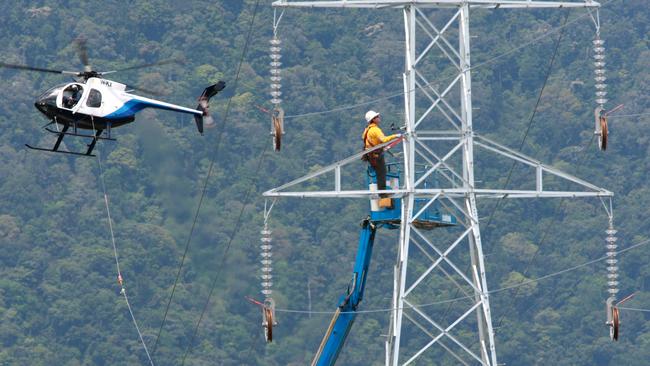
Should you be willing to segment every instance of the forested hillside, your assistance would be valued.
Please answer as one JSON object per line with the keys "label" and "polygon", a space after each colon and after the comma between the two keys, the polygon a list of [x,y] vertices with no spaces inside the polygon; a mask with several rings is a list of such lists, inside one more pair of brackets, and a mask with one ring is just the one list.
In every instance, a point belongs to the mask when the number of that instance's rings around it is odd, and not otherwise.
{"label": "forested hillside", "polygon": [[[107,75],[112,80],[160,92],[162,100],[193,108],[204,87],[223,79],[228,86],[211,103],[217,125],[200,137],[191,117],[166,111],[143,110],[134,123],[112,130],[118,142],[100,141],[97,148],[108,196],[120,266],[133,312],[155,365],[308,365],[330,320],[338,300],[348,284],[358,241],[359,223],[368,213],[366,200],[280,199],[270,217],[274,248],[274,297],[279,309],[314,310],[315,314],[278,312],[273,344],[263,342],[260,310],[244,297],[260,298],[259,247],[265,191],[359,151],[366,109],[381,110],[386,125],[402,125],[403,19],[399,10],[286,10],[278,29],[282,44],[283,107],[287,114],[282,152],[273,152],[269,117],[257,107],[269,108],[269,48],[274,13],[269,0],[223,1],[14,1],[0,2],[0,62],[67,70],[81,69],[75,39],[86,38],[91,65],[98,70],[111,70],[173,58],[184,62]],[[34,99],[51,86],[71,80],[68,76],[0,69],[0,365],[145,365],[149,362],[120,290],[97,158],[74,157],[26,150],[24,143],[50,147],[56,138],[40,128],[48,122],[34,107]],[[650,59],[649,38],[650,10],[644,0],[603,0],[601,37],[606,40],[609,106],[626,105],[610,118],[610,142],[606,152],[599,151],[593,136],[594,82],[591,54],[594,26],[583,10],[472,10],[471,31],[473,69],[474,123],[476,132],[614,192],[615,223],[622,249],[650,240],[647,208],[650,203],[650,128]],[[612,343],[605,325],[606,271],[602,261],[490,296],[499,362],[512,365],[650,365],[650,312],[623,310],[620,340]],[[604,256],[607,215],[598,199],[554,200],[504,200],[495,211],[495,201],[478,203],[489,289],[500,289],[585,263]],[[359,314],[338,365],[383,365],[389,312]],[[362,309],[390,308],[398,233],[381,229],[378,234]],[[636,294],[626,307],[650,310],[650,245],[640,246],[620,255],[621,295]],[[480,183],[504,186],[508,172],[484,162]],[[415,365],[454,364],[454,358],[437,359],[440,349],[425,354]],[[568,19],[549,78],[544,78],[567,13]],[[362,183],[366,173],[360,161],[345,177]],[[170,307],[165,311],[182,260],[183,266]],[[531,125],[531,117],[543,84],[545,88]],[[69,139],[66,146],[80,150],[82,142]],[[253,20],[250,43],[245,42]]]}

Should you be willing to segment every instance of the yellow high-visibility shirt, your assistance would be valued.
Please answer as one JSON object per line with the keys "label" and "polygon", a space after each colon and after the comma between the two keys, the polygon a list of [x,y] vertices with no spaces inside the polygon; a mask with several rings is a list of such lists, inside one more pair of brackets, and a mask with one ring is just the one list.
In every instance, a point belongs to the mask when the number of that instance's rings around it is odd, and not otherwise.
{"label": "yellow high-visibility shirt", "polygon": [[398,137],[398,134],[388,135],[390,136],[385,136],[381,128],[374,123],[370,123],[366,128],[361,138],[365,137],[364,144],[365,149],[367,149],[375,146],[392,140]]}

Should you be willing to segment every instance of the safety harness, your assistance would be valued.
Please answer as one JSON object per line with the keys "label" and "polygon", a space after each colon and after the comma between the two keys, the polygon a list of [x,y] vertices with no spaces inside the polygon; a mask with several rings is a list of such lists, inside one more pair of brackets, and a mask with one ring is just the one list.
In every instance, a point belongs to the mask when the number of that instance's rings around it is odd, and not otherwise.
{"label": "safety harness", "polygon": [[[378,149],[363,155],[362,154],[361,160],[370,162],[371,160],[375,160],[379,158],[383,150],[382,149]],[[363,151],[367,150],[366,149],[367,143],[367,136],[369,132],[369,131],[373,126],[378,128],[376,124],[369,124],[369,125],[365,130],[363,136],[363,140],[364,144],[362,150]]]}

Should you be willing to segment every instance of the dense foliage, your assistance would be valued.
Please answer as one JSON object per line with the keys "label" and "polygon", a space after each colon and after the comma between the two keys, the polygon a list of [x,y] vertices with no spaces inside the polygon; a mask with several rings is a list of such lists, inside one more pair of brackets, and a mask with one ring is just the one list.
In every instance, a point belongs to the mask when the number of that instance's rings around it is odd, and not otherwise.
{"label": "dense foliage", "polygon": [[[73,39],[87,37],[92,66],[104,70],[180,57],[185,63],[111,75],[112,79],[164,92],[162,99],[190,107],[205,86],[222,78],[229,86],[213,103],[219,126],[199,137],[190,118],[167,112],[143,111],[134,123],[114,131],[119,141],[98,145],[114,225],[117,250],[129,297],[147,345],[152,349],[190,232],[212,158],[215,162],[176,291],[153,358],[160,365],[180,365],[214,280],[217,284],[185,364],[192,365],[302,365],[308,363],[328,323],[329,315],[280,313],[275,342],[266,346],[261,334],[259,309],[244,300],[259,293],[259,233],[262,223],[262,192],[360,150],[363,112],[370,107],[383,111],[386,122],[400,122],[401,97],[334,112],[287,118],[282,153],[271,152],[268,117],[256,107],[268,107],[268,41],[271,35],[272,9],[268,0],[260,1],[247,54],[236,84],[236,73],[256,1],[22,1],[0,2],[0,61],[63,69],[80,68]],[[0,73],[0,365],[112,365],[148,363],[116,281],[116,270],[97,160],[26,151],[24,143],[50,145],[54,139],[39,128],[47,122],[33,107],[33,98],[65,77],[3,69]],[[602,154],[593,140],[593,87],[590,54],[593,25],[586,15],[567,28],[532,126],[522,149],[525,153],[613,191],[619,240],[624,248],[650,238],[650,227],[644,218],[650,201],[647,115],[612,118],[610,148]],[[288,115],[322,111],[399,93],[402,89],[403,37],[402,15],[396,10],[287,10],[278,30],[283,42],[283,105]],[[605,267],[602,262],[491,297],[499,361],[511,365],[643,365],[650,361],[650,313],[623,311],[621,341],[610,343],[604,321]],[[562,23],[567,11],[477,10],[472,13],[473,64],[488,63],[472,71],[476,131],[517,149],[521,144],[559,33],[552,33],[512,53],[508,50],[536,39]],[[602,257],[607,218],[598,199],[503,202],[494,213],[495,201],[479,203],[489,287],[494,290]],[[281,200],[273,210],[275,298],[279,308],[330,311],[347,284],[357,243],[359,220],[366,216],[367,203],[356,200],[295,200]],[[649,10],[644,0],[612,0],[601,11],[603,38],[607,40],[610,104],[626,103],[622,114],[645,113],[650,106]],[[360,314],[340,359],[342,365],[382,365],[389,313]],[[377,241],[363,309],[389,307],[397,233],[381,230]],[[622,294],[637,292],[629,307],[650,308],[650,245],[621,255]],[[478,181],[497,187],[504,185],[508,171],[486,161]],[[345,178],[361,183],[364,172],[360,162]],[[438,363],[436,350],[416,364]],[[571,10],[570,22],[585,11]],[[224,124],[228,100],[231,109]]]}

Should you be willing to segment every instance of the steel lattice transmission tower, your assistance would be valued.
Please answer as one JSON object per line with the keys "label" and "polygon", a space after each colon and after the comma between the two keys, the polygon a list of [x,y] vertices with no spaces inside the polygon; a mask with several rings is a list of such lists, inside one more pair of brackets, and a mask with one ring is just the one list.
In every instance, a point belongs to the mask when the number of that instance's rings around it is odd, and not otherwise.
{"label": "steel lattice transmission tower", "polygon": [[[405,31],[404,114],[407,139],[403,143],[403,174],[400,188],[389,191],[402,199],[402,215],[399,244],[394,273],[393,307],[386,344],[386,365],[410,365],[434,345],[461,364],[497,365],[496,348],[476,199],[491,198],[612,197],[611,192],[560,171],[475,133],[473,128],[470,35],[469,24],[470,10],[474,8],[529,9],[552,8],[597,8],[601,5],[594,1],[468,0],[383,0],[298,1],[279,0],[272,4],[278,8],[335,8],[402,9]],[[377,192],[343,189],[340,170],[347,165],[359,161],[360,153],[264,193],[268,197],[369,197]],[[477,187],[475,177],[475,147],[509,162],[515,162],[530,170],[531,188],[518,190]],[[435,203],[452,211],[463,225],[457,232],[441,235],[435,230],[428,234],[413,224],[426,208]],[[418,295],[418,288],[443,279],[465,296],[465,301],[451,302],[444,314],[449,314],[452,319],[440,319],[442,311],[433,312],[422,304],[427,302],[427,292]],[[332,173],[334,177],[334,189],[320,191],[295,189],[302,183]],[[434,79],[440,59],[445,60],[453,71],[442,78]],[[417,331],[428,339],[426,343],[406,342],[404,337]],[[431,176],[438,176],[439,183],[436,188],[424,184]],[[409,260],[424,259],[428,264],[409,267]],[[450,16],[443,20],[432,9],[443,9]],[[425,207],[415,208],[416,199],[427,199]],[[463,324],[473,330],[453,333]],[[570,189],[558,189],[558,181],[564,182]],[[446,242],[438,243],[441,236]],[[435,52],[439,58],[430,57]]]}

